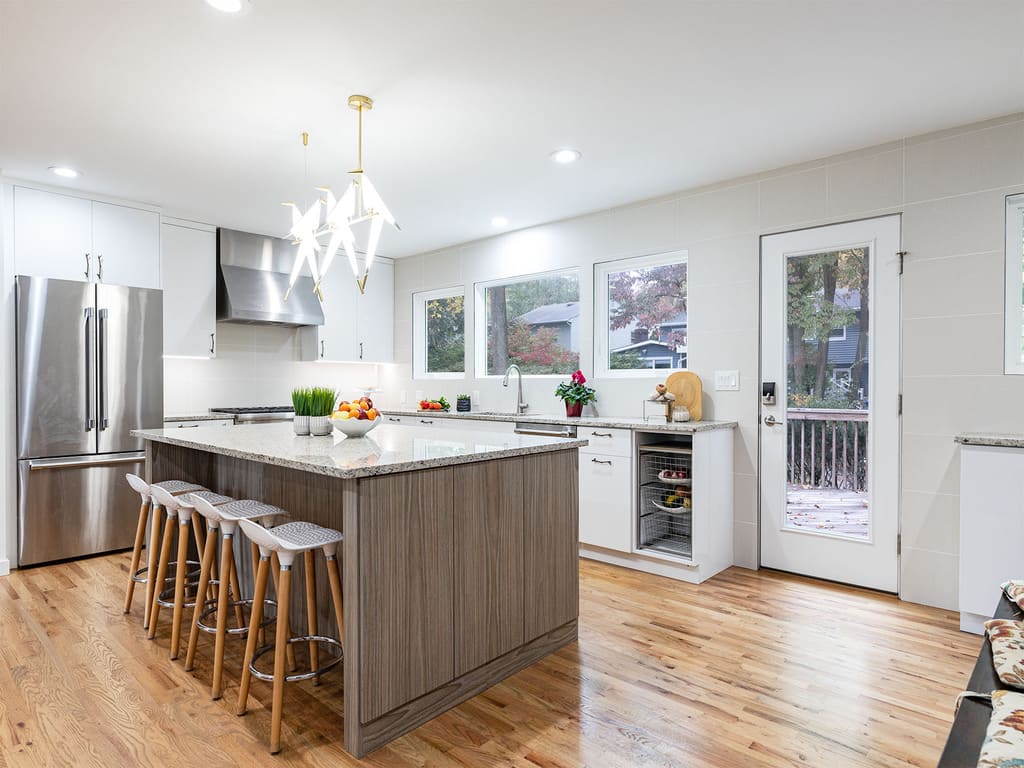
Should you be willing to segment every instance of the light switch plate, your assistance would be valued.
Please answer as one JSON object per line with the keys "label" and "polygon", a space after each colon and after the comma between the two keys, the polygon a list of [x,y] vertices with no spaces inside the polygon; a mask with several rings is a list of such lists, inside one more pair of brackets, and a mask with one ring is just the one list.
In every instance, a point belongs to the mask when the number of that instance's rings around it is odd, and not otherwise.
{"label": "light switch plate", "polygon": [[724,371],[715,371],[714,376],[714,387],[716,391],[739,391],[739,370],[726,370]]}

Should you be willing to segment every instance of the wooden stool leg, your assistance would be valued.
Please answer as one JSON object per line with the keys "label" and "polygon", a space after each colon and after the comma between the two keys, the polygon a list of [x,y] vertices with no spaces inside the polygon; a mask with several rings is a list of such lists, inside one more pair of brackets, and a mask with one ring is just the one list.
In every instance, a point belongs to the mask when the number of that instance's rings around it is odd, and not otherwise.
{"label": "wooden stool leg", "polygon": [[343,596],[339,563],[337,557],[332,555],[327,557],[326,568],[329,577],[331,593],[338,627],[339,641],[344,644]]}
{"label": "wooden stool leg", "polygon": [[279,578],[280,592],[278,596],[278,604],[276,634],[274,654],[274,673],[270,746],[270,754],[277,754],[281,748],[281,732],[283,701],[286,670],[286,650],[289,645],[289,609],[292,573],[291,566],[282,566]]}
{"label": "wooden stool leg", "polygon": [[211,529],[206,538],[201,565],[199,581],[196,597],[196,605],[193,615],[185,664],[185,671],[192,671],[194,667],[194,661],[197,648],[200,616],[205,608],[205,601],[214,565],[217,538],[216,534],[218,529]]}
{"label": "wooden stool leg", "polygon": [[[304,556],[305,583],[307,614],[307,625],[308,635],[318,635],[318,624],[316,590],[316,579],[314,551],[305,551]],[[310,667],[311,671],[319,670],[319,644],[312,640],[308,642],[309,650]],[[319,675],[314,678],[314,685],[319,685]]]}
{"label": "wooden stool leg", "polygon": [[[240,585],[234,553],[232,548],[232,554],[230,560],[230,584],[231,600],[238,601],[242,599],[242,595]],[[245,626],[242,607],[239,603],[234,606],[234,611],[237,629]]]}
{"label": "wooden stool leg", "polygon": [[214,665],[212,688],[212,697],[215,701],[220,698],[222,694],[223,662],[227,623],[228,604],[230,600],[229,590],[231,567],[233,560],[233,535],[222,530],[222,541],[220,571],[220,580],[217,601],[217,616],[215,640]]}
{"label": "wooden stool leg", "polygon": [[[250,542],[252,557],[252,571],[254,575],[258,573],[260,558],[258,545],[253,542]],[[265,645],[265,630],[261,625],[258,630],[258,640],[259,646]]]}
{"label": "wooden stool leg", "polygon": [[189,544],[188,528],[190,524],[190,516],[183,515],[179,518],[178,531],[177,561],[172,621],[170,652],[170,657],[173,661],[178,657],[180,649],[181,625],[182,627],[186,583],[187,579],[187,559]]}
{"label": "wooden stool leg", "polygon": [[150,619],[147,639],[155,639],[159,612],[161,607],[157,599],[166,579],[175,523],[175,516],[167,515],[160,552],[159,561],[155,579],[152,578],[153,574],[152,568],[147,574],[151,580],[148,586],[153,595],[150,610]]}
{"label": "wooden stool leg", "polygon": [[[282,598],[280,580],[280,563],[277,553],[273,552],[271,558],[273,580],[274,578],[275,596],[276,600],[280,602]],[[294,654],[294,650],[291,644],[289,644],[286,653],[288,664],[288,672],[294,672],[297,667]],[[290,620],[287,629],[290,637],[291,635]]]}
{"label": "wooden stool leg", "polygon": [[244,715],[246,711],[248,694],[251,681],[251,673],[249,666],[252,661],[257,645],[257,631],[263,620],[263,606],[266,595],[270,564],[269,558],[261,558],[257,566],[253,602],[242,670],[236,714]]}
{"label": "wooden stool leg", "polygon": [[143,628],[149,630],[152,608],[155,592],[155,578],[158,565],[158,550],[160,546],[160,532],[161,528],[159,516],[160,507],[152,503],[150,527],[150,536],[146,551],[146,563],[147,567],[146,582],[146,600],[144,608],[144,617]]}
{"label": "wooden stool leg", "polygon": [[141,503],[136,534],[132,553],[126,597],[123,612],[126,614],[130,612],[133,600],[135,585],[134,575],[139,568],[149,512],[149,503],[147,499]]}

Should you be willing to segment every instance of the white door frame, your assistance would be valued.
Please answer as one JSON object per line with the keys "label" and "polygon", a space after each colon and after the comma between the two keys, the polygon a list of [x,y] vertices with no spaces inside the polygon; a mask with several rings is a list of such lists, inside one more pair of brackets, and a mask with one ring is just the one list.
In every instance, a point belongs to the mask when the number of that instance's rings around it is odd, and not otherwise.
{"label": "white door frame", "polygon": [[[901,217],[898,213],[761,236],[759,245],[760,289],[758,409],[758,559],[760,566],[897,593],[899,589],[899,535],[901,519],[901,435],[900,415],[901,369]],[[785,528],[783,524],[785,513],[785,469],[786,399],[785,335],[781,330],[785,309],[785,296],[766,297],[767,282],[785,279],[785,259],[769,264],[766,243],[769,238],[781,238],[775,255],[819,252],[863,243],[870,245],[870,272],[873,285],[870,292],[869,337],[873,348],[880,333],[895,340],[895,360],[880,366],[873,349],[869,367],[870,387],[869,454],[872,458],[869,487],[872,523],[868,542]],[[772,408],[760,404],[760,381],[777,381],[777,404]],[[778,326],[774,343],[765,342],[769,323]],[[894,510],[891,519],[877,516],[882,504]],[[771,414],[780,424],[766,427],[764,417]],[[766,307],[775,307],[773,320],[766,318]],[[884,439],[891,449],[875,445]],[[855,556],[864,564],[859,569],[853,561]]]}

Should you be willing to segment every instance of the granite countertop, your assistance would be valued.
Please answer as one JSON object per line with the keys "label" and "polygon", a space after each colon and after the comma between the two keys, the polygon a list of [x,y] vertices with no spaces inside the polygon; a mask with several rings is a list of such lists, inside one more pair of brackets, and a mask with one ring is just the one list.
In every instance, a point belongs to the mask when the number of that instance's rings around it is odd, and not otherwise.
{"label": "granite countertop", "polygon": [[182,415],[166,416],[162,419],[164,423],[215,420],[231,420],[231,417],[223,414],[212,414],[209,412],[197,415]]}
{"label": "granite countertop", "polygon": [[383,413],[399,416],[426,416],[432,418],[469,419],[508,422],[525,422],[593,427],[630,429],[644,431],[660,431],[682,433],[690,433],[724,429],[733,429],[737,427],[737,422],[708,420],[696,422],[669,422],[653,417],[646,421],[642,418],[620,417],[566,417],[561,415],[528,413],[523,415],[482,411],[459,412],[427,411],[401,409],[385,409]]}
{"label": "granite countertop", "polygon": [[1001,447],[1024,448],[1024,435],[1020,434],[974,433],[965,433],[954,436],[955,442],[965,445],[990,446]]}
{"label": "granite countertop", "polygon": [[147,440],[342,478],[359,478],[436,467],[578,448],[587,444],[585,440],[470,431],[446,430],[440,435],[437,430],[412,426],[381,425],[362,438],[348,438],[335,431],[330,437],[295,436],[291,422],[232,426],[201,426],[188,430],[170,429],[136,430],[130,434]]}

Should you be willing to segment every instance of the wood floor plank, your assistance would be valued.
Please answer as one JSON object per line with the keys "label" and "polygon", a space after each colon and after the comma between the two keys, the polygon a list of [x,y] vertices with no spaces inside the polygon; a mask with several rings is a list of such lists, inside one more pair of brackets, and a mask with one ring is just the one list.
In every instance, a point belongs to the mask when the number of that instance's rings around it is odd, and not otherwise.
{"label": "wood floor plank", "polygon": [[249,715],[237,718],[232,712],[243,648],[236,640],[227,643],[224,699],[211,701],[212,641],[203,634],[192,674],[167,659],[169,628],[165,623],[154,641],[146,641],[138,616],[120,613],[129,555],[120,554],[13,572],[0,583],[0,768],[48,766],[179,765],[446,767],[614,768],[700,766],[723,768],[818,766],[884,767],[934,765],[951,724],[955,695],[965,686],[980,639],[958,631],[958,614],[898,601],[894,597],[772,572],[731,569],[698,586],[581,560],[579,640],[358,762],[342,750],[343,676],[328,674],[318,688],[306,683],[286,687],[282,754],[268,755],[270,688],[264,683],[253,684]]}

